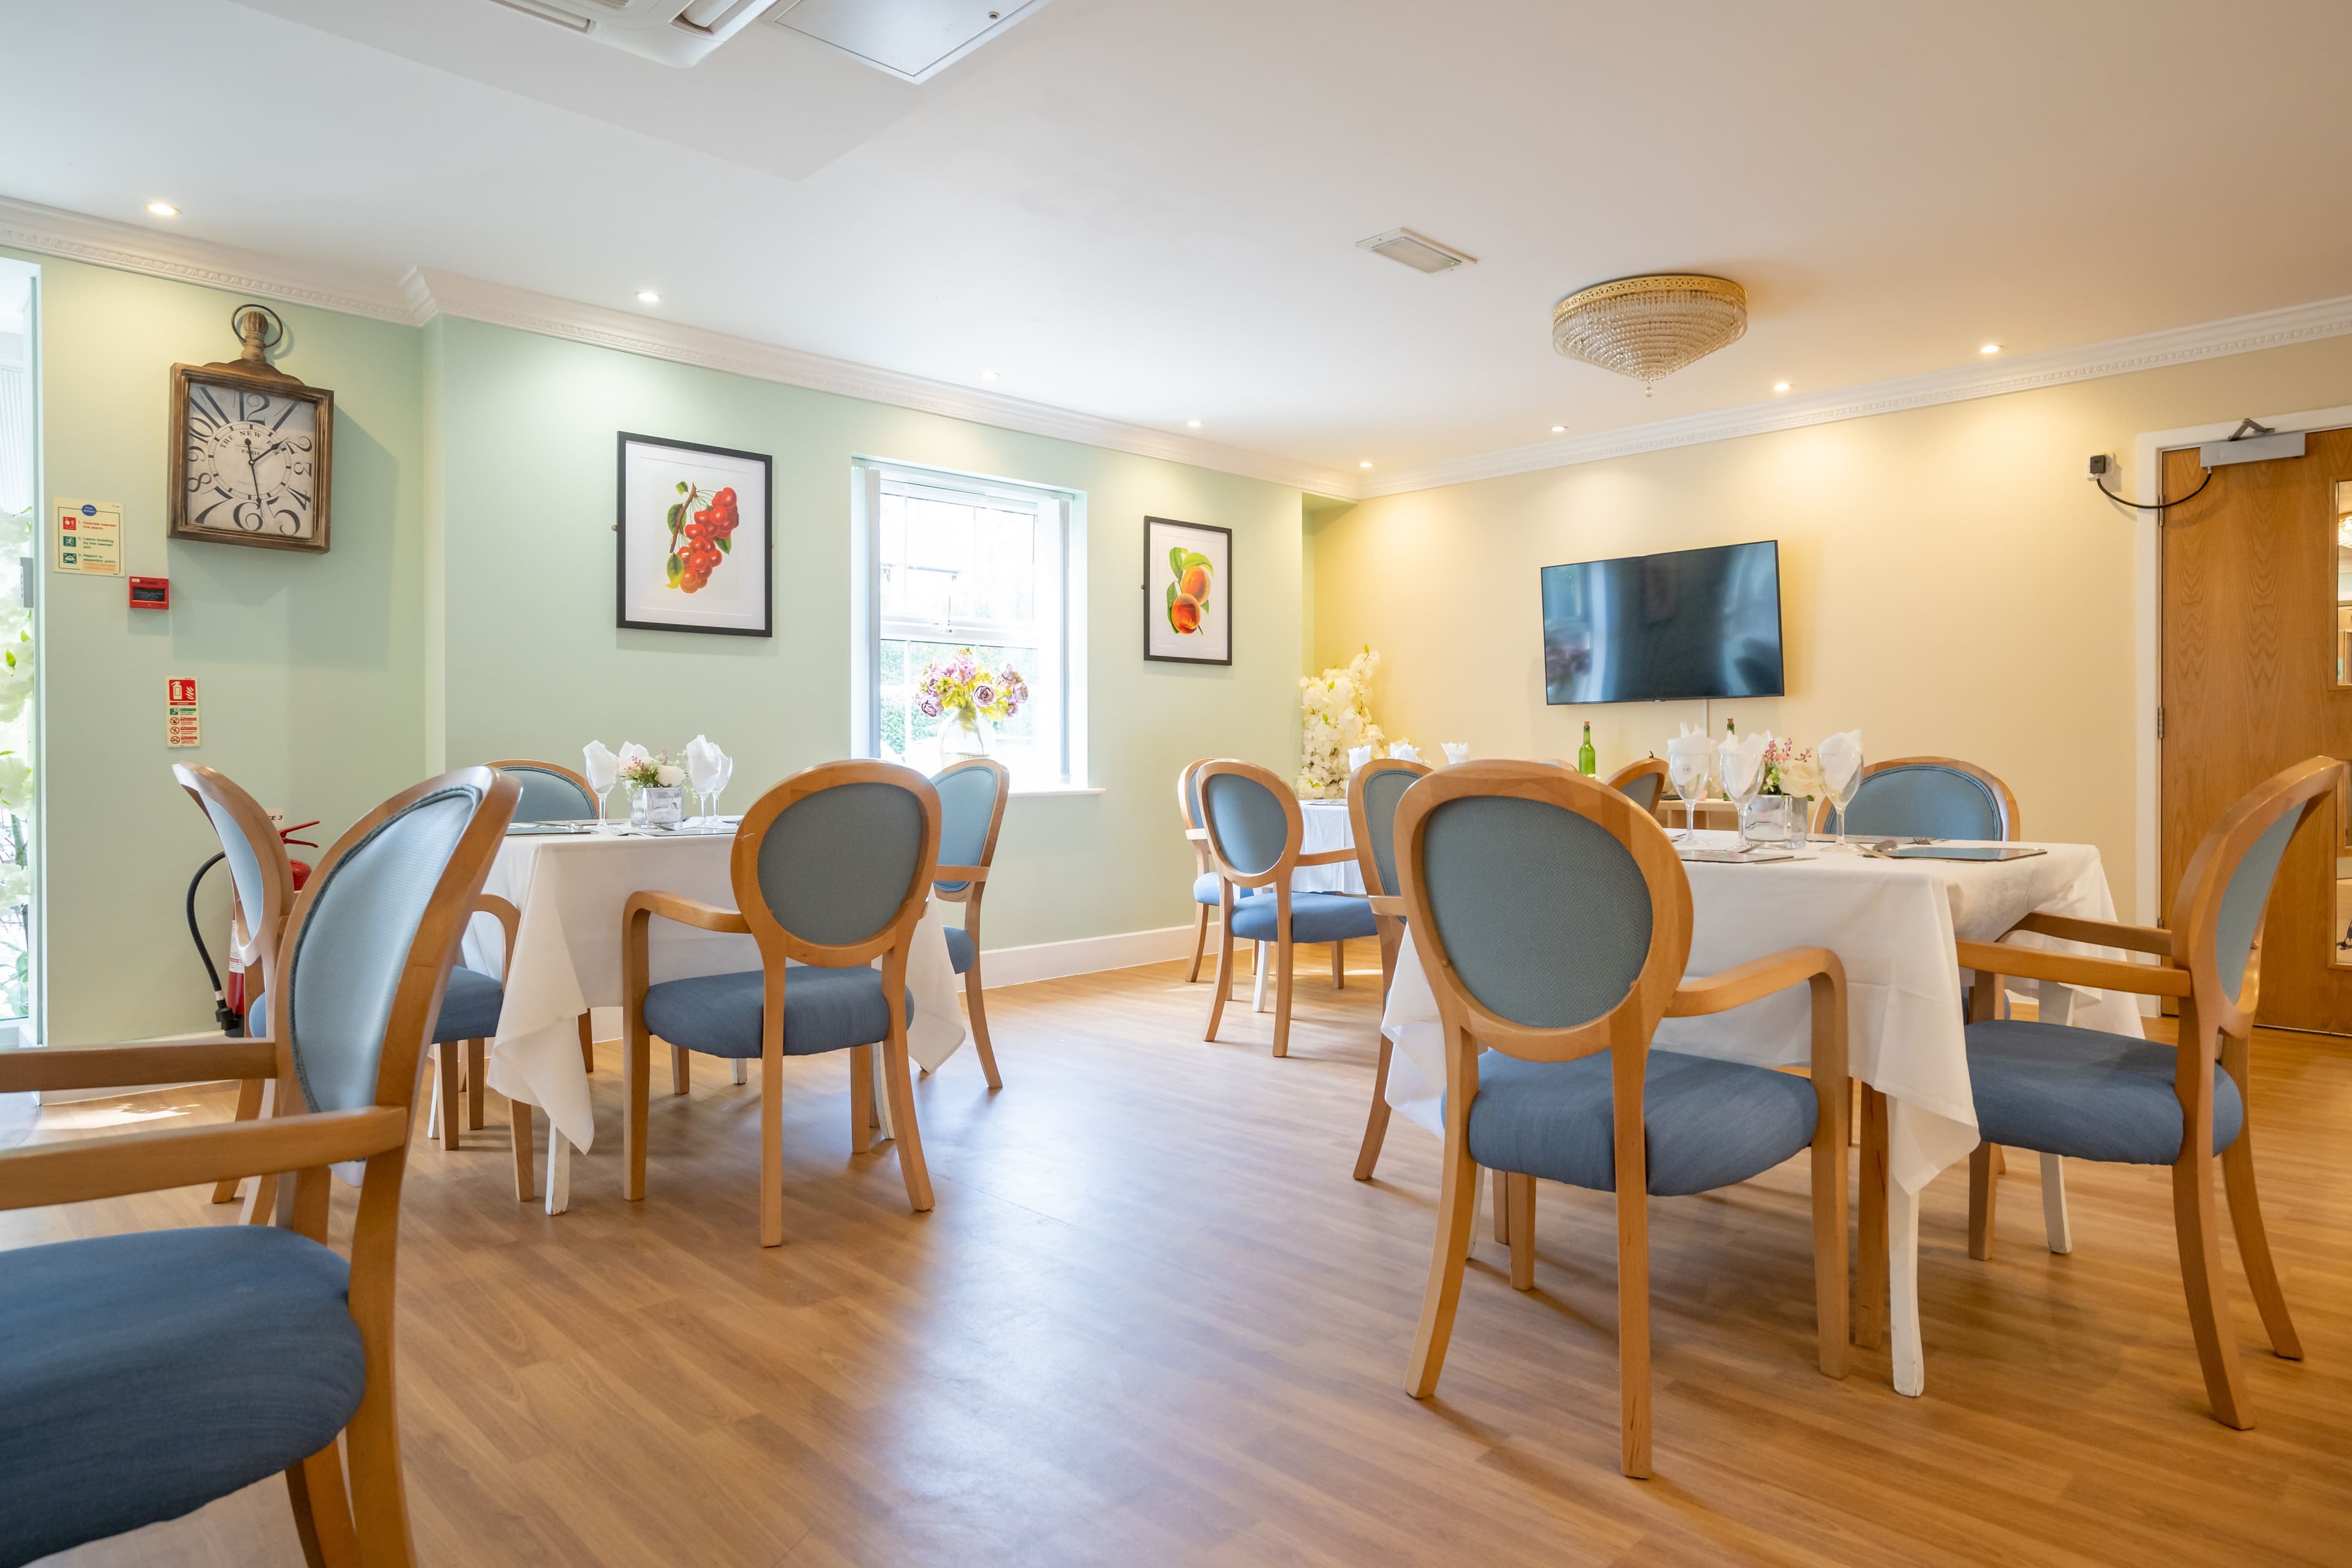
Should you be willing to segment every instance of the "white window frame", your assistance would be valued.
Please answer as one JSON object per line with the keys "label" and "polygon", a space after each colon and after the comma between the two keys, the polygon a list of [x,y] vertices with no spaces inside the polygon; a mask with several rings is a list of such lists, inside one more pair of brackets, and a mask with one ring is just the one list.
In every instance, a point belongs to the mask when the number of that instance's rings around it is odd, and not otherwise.
{"label": "white window frame", "polygon": [[1077,492],[990,476],[934,468],[860,456],[852,460],[851,730],[853,755],[881,757],[879,651],[884,637],[912,637],[926,641],[994,640],[1010,629],[989,620],[928,622],[883,616],[880,596],[881,500],[885,484],[958,500],[977,498],[1015,501],[1036,509],[1041,554],[1057,557],[1056,569],[1039,575],[1058,599],[1058,616],[1041,605],[1039,616],[1060,671],[1059,693],[1045,698],[1059,709],[1039,726],[1051,755],[1058,730],[1059,777],[1052,780],[1015,776],[1013,795],[1096,793],[1087,784],[1086,498]]}

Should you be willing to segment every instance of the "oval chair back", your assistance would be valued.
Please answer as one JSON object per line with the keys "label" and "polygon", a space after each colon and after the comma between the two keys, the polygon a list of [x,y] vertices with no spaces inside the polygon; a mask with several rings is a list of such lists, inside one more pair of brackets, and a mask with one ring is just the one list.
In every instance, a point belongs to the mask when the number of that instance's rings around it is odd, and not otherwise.
{"label": "oval chair back", "polygon": [[921,773],[898,764],[848,760],[807,768],[771,788],[743,815],[730,867],[737,901],[775,983],[781,984],[785,959],[833,969],[862,965],[888,953],[899,978],[886,982],[885,993],[898,999],[902,992],[907,942],[921,914],[938,861],[941,817],[940,795]]}
{"label": "oval chair back", "polygon": [[[2319,812],[2345,778],[2346,764],[2331,757],[2314,756],[2267,779],[2231,805],[2200,843],[2182,876],[2166,927],[2175,934],[2176,956],[2191,971],[2196,1026],[2243,1039],[2253,1025],[2259,1001],[2259,960],[2263,925],[2282,860],[2295,832]],[[2190,1022],[2184,1018],[2184,1040]]]}
{"label": "oval chair back", "polygon": [[1654,816],[1668,777],[1668,770],[1664,762],[1653,756],[1630,764],[1612,774],[1607,782],[1609,785],[1625,795],[1643,809]]}
{"label": "oval chair back", "polygon": [[[1368,894],[1376,899],[1395,896],[1401,889],[1397,879],[1394,830],[1396,808],[1407,790],[1433,771],[1429,765],[1408,759],[1374,759],[1350,774],[1348,791],[1351,835],[1360,875]],[[1367,1123],[1354,1172],[1357,1180],[1372,1179],[1383,1142],[1390,1110],[1385,1098],[1393,1047],[1384,1032],[1379,1037],[1375,1074]],[[1393,915],[1380,913],[1376,905],[1374,921],[1382,970],[1384,998],[1392,981],[1404,922]]]}
{"label": "oval chair back", "polygon": [[[1919,756],[1865,765],[1863,782],[1851,805],[1846,831],[1866,837],[1913,837],[1965,840],[2013,841],[2021,837],[2021,816],[2014,793],[1995,774],[1972,763],[1952,758]],[[1814,832],[1826,831],[1834,809],[1826,798],[1814,808]]]}
{"label": "oval chair back", "polygon": [[248,997],[275,990],[278,943],[295,899],[289,860],[282,839],[257,802],[226,775],[203,764],[174,764],[173,778],[205,815],[218,839],[230,874],[241,940],[230,955],[234,963],[260,968],[260,985],[248,988]]}
{"label": "oval chair back", "polygon": [[[938,862],[940,867],[991,867],[1009,791],[1009,772],[1000,763],[990,758],[970,758],[930,775],[940,798],[941,821]],[[973,918],[985,884],[968,881],[935,882],[934,890],[947,901],[970,901]]]}
{"label": "oval chair back", "polygon": [[1231,889],[1273,886],[1286,898],[1289,873],[1304,845],[1303,817],[1294,790],[1269,769],[1234,759],[1216,759],[1201,764],[1194,776],[1212,865]]}
{"label": "oval chair back", "polygon": [[524,759],[495,760],[487,765],[516,780],[522,790],[512,820],[520,823],[593,820],[600,815],[597,799],[584,776],[557,763]]}

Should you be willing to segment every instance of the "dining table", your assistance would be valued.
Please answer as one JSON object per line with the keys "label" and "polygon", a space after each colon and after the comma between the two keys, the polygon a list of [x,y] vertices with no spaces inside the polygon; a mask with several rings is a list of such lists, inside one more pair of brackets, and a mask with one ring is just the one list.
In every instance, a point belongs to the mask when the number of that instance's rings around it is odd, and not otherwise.
{"label": "dining table", "polygon": [[[1979,1142],[1964,1035],[1963,987],[1955,941],[2000,942],[2121,960],[2121,952],[2010,931],[2022,917],[2040,912],[2113,921],[2116,908],[2095,847],[2049,842],[2026,858],[2000,861],[1895,858],[1812,846],[1786,859],[1685,860],[1695,918],[1686,976],[1693,980],[1790,947],[1822,946],[1837,952],[1847,974],[1849,1072],[1887,1097],[1888,1161],[1885,1177],[1889,1331],[1894,1386],[1916,1397],[1926,1384],[1917,1297],[1918,1194],[1938,1174],[1970,1153]],[[1402,941],[1381,1027],[1394,1047],[1385,1095],[1405,1119],[1442,1139],[1444,1054],[1437,1005],[1408,929]],[[1677,1051],[1768,1067],[1801,1066],[1810,1057],[1810,993],[1802,984],[1716,1016],[1662,1020],[1654,1044]],[[2042,1018],[2142,1037],[2137,1000],[2121,993],[2010,980],[2019,995],[2035,994]],[[2054,1251],[2067,1247],[2058,1161],[2043,1160],[2045,1209]],[[1697,830],[1678,835],[1689,849],[1736,849],[1737,833]]]}
{"label": "dining table", "polygon": [[[669,831],[597,824],[518,824],[509,828],[489,871],[484,890],[510,901],[519,912],[510,969],[504,962],[504,931],[492,916],[476,915],[463,940],[464,965],[500,979],[503,994],[497,1034],[490,1044],[485,1084],[509,1101],[517,1148],[518,1198],[529,1200],[530,1115],[543,1112],[550,1123],[544,1206],[551,1215],[568,1209],[570,1154],[593,1148],[595,1126],[579,1019],[593,1009],[618,1009],[623,1002],[623,909],[638,890],[663,890],[723,909],[736,908],[731,876],[736,822],[719,819]],[[928,901],[912,940],[906,981],[915,1005],[907,1027],[909,1055],[928,1071],[943,1065],[961,1044],[965,1030],[937,899]],[[656,917],[649,926],[648,969],[652,982],[759,969],[761,958],[751,936],[710,932]],[[872,1052],[880,1138],[890,1136],[882,1052]]]}

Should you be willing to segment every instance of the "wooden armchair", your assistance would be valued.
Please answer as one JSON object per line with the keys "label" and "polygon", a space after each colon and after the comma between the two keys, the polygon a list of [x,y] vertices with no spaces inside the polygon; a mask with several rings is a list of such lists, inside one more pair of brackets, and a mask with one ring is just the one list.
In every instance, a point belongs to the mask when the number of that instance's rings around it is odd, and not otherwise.
{"label": "wooden armchair", "polygon": [[[887,762],[845,761],[808,768],[769,789],[743,816],[732,849],[731,876],[738,909],[721,910],[663,891],[639,891],[624,906],[624,1195],[642,1202],[646,1190],[650,1040],[656,1034],[671,1047],[673,1092],[687,1092],[687,1052],[761,1060],[761,1242],[770,1247],[782,1243],[782,1058],[845,1049],[850,1059],[853,1150],[863,1152],[872,1142],[872,1048],[883,1047],[892,1128],[910,1207],[920,1213],[934,1206],[912,1097],[907,1040],[910,999],[905,983],[911,940],[937,877],[941,814],[940,795],[921,773]],[[755,938],[762,965],[754,971],[651,982],[648,925],[655,917]]]}
{"label": "wooden armchair", "polygon": [[[1412,786],[1396,812],[1397,858],[1412,938],[1438,1003],[1447,1057],[1443,1188],[1430,1273],[1406,1384],[1416,1399],[1434,1394],[1456,1313],[1481,1166],[1507,1173],[1512,1285],[1532,1289],[1536,1177],[1613,1194],[1617,1218],[1622,1466],[1628,1477],[1651,1473],[1647,1199],[1730,1186],[1811,1150],[1818,1364],[1826,1376],[1845,1375],[1849,1314],[1846,1223],[1846,1001],[1843,965],[1826,948],[1790,949],[1685,984],[1693,917],[1688,879],[1662,827],[1622,794],[1550,765],[1491,761],[1448,768]],[[1800,984],[1810,986],[1812,1009],[1811,1081],[1768,1068],[1652,1047],[1660,1018],[1719,1013]]]}
{"label": "wooden armchair", "polygon": [[[2175,1226],[2190,1321],[2214,1416],[2242,1429],[2253,1425],[2221,1276],[2213,1167],[2220,1166],[2241,1258],[2273,1352],[2290,1361],[2302,1355],[2267,1243],[2255,1185],[2246,1068],[2258,1002],[2261,928],[2280,861],[2296,829],[2318,813],[2346,775],[2345,763],[2320,755],[2284,770],[2238,800],[2206,834],[2183,875],[2166,926],[2159,929],[2033,914],[2012,929],[2151,956],[2153,963],[2105,960],[1992,943],[1958,942],[1959,963],[1974,972],[1968,1047],[1981,1143],[1971,1158],[1970,1256],[1990,1258],[1995,1210],[1991,1149],[2003,1144],[2059,1156],[2170,1166]],[[2179,1008],[2176,1043],[2168,1047],[2066,1025],[1996,1019],[1997,999],[2010,976],[2177,999]]]}
{"label": "wooden armchair", "polygon": [[[1348,795],[1352,844],[1373,916],[1381,965],[1383,1003],[1393,977],[1405,922],[1393,899],[1400,891],[1396,872],[1393,829],[1397,804],[1412,784],[1432,772],[1429,765],[1412,760],[1378,759],[1355,771],[1349,781]],[[1382,1146],[1391,1111],[1385,1098],[1393,1045],[1383,1032],[1379,1038],[1376,1071],[1366,1127],[1353,1174],[1358,1181],[1371,1180]]]}
{"label": "wooden armchair", "polygon": [[[1303,818],[1295,792],[1281,777],[1256,764],[1224,758],[1202,764],[1197,774],[1208,848],[1220,879],[1222,932],[1218,976],[1205,1037],[1214,1041],[1233,979],[1234,939],[1276,943],[1276,997],[1272,1055],[1286,1056],[1291,1011],[1295,942],[1341,943],[1352,938],[1377,936],[1377,927],[1366,899],[1341,894],[1293,892],[1292,873],[1298,867],[1340,863],[1356,857],[1352,847],[1305,854]],[[1335,951],[1334,981],[1343,983],[1343,962]],[[1251,889],[1269,889],[1272,896],[1240,897]]]}
{"label": "wooden armchair", "polygon": [[1663,760],[1652,756],[1631,763],[1616,772],[1606,781],[1610,786],[1624,794],[1644,810],[1655,816],[1668,781],[1668,767]]}
{"label": "wooden armchair", "polygon": [[972,758],[948,767],[930,778],[940,796],[941,814],[940,878],[933,886],[933,895],[943,902],[963,904],[962,926],[943,928],[951,964],[964,979],[967,1010],[979,1058],[991,1090],[1003,1088],[986,1023],[979,949],[982,907],[1010,787],[1009,773],[1002,764],[987,758]]}
{"label": "wooden armchair", "polygon": [[[133,1045],[0,1051],[0,1091],[265,1079],[276,1086],[268,1118],[26,1147],[0,1153],[0,1208],[47,1206],[260,1174],[278,1175],[275,1224],[141,1232],[9,1251],[0,1279],[0,1560],[17,1563],[182,1514],[282,1471],[305,1554],[312,1564],[413,1564],[395,1415],[394,1280],[399,1202],[422,1048],[466,925],[515,801],[515,785],[476,767],[422,783],[377,807],[334,844],[294,905],[273,963],[289,1000],[276,1037],[188,1045]],[[328,1247],[329,1165],[364,1161],[348,1262]]]}
{"label": "wooden armchair", "polygon": [[[1848,812],[1848,834],[2012,842],[2021,838],[2021,818],[2016,796],[2008,785],[1986,768],[1958,759],[1916,755],[1867,765]],[[1811,829],[1816,835],[1830,830],[1834,804],[1825,798],[1816,804]]]}

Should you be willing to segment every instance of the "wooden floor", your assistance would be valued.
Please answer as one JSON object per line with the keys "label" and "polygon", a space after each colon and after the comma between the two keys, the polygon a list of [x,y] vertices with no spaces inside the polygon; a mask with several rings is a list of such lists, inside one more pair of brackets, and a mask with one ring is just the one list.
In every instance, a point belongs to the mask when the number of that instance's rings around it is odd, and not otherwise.
{"label": "wooden floor", "polygon": [[[1005,1090],[991,1098],[968,1050],[917,1090],[939,1205],[911,1217],[891,1152],[849,1156],[845,1061],[788,1063],[785,1247],[757,1247],[756,1094],[707,1065],[689,1100],[655,1096],[647,1201],[618,1197],[618,1072],[608,1047],[597,1079],[598,1146],[574,1166],[574,1211],[555,1220],[512,1199],[503,1110],[457,1155],[420,1143],[407,1186],[401,1275],[402,1418],[419,1554],[426,1564],[1543,1563],[2342,1563],[2352,1558],[2352,1050],[2311,1037],[2264,1035],[2252,1092],[2272,1232],[2309,1360],[2273,1359],[2229,1260],[2257,1429],[2232,1433],[2208,1418],[2178,1277],[2163,1170],[2071,1166],[2076,1251],[2045,1252],[2031,1162],[2013,1162],[1994,1261],[1966,1257],[1964,1167],[1929,1190],[1921,1229],[1927,1394],[1895,1395],[1882,1350],[1835,1383],[1815,1371],[1803,1161],[1723,1194],[1653,1205],[1657,1479],[1619,1476],[1610,1200],[1546,1185],[1535,1293],[1508,1289],[1501,1247],[1481,1239],[1439,1399],[1417,1405],[1401,1387],[1431,1244],[1437,1144],[1400,1119],[1374,1184],[1349,1178],[1370,1079],[1378,975],[1366,943],[1343,994],[1304,963],[1290,1058],[1269,1058],[1269,1018],[1230,1006],[1222,1044],[1199,1040],[1210,990],[1161,965],[991,994]],[[78,1564],[299,1565],[281,1485],[272,1480],[193,1516],[55,1560]],[[229,1216],[192,1192],[0,1218],[0,1246]],[[126,1115],[216,1118],[226,1104],[214,1091],[42,1111],[33,1136],[66,1135]]]}

